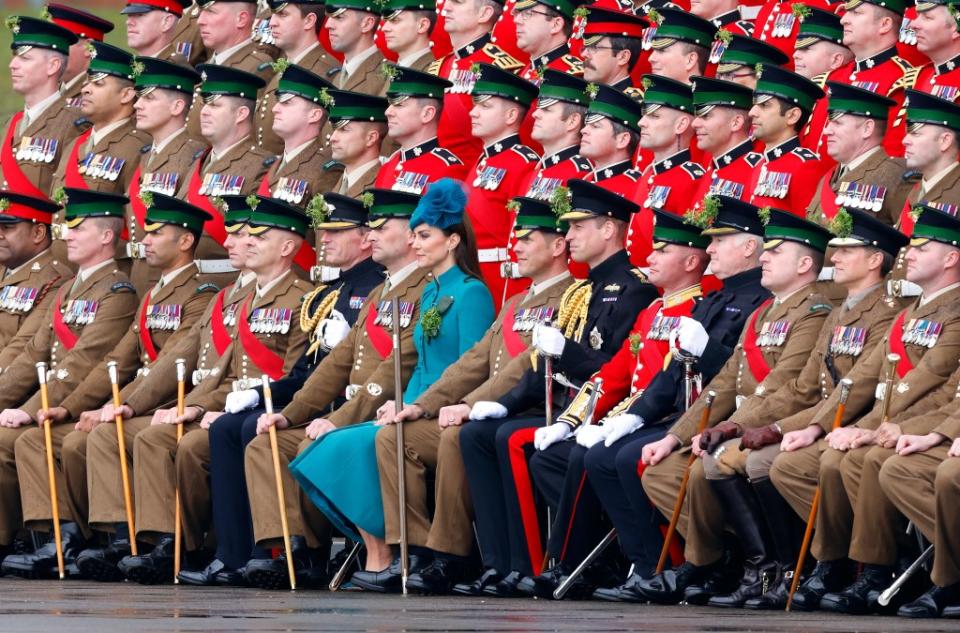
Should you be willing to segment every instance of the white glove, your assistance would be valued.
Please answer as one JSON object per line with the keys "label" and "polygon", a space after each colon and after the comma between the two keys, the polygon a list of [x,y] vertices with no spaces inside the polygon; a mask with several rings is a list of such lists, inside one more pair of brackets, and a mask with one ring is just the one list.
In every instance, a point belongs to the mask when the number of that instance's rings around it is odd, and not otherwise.
{"label": "white glove", "polygon": [[558,357],[562,354],[566,341],[562,333],[554,327],[539,324],[535,326],[532,337],[532,343],[541,354],[554,357]]}
{"label": "white glove", "polygon": [[226,399],[224,410],[228,413],[233,414],[253,408],[259,404],[260,400],[258,392],[254,389],[248,389],[240,391],[228,393]]}
{"label": "white glove", "polygon": [[339,312],[333,312],[330,318],[324,319],[320,326],[323,347],[331,351],[339,342],[346,338],[349,333],[351,326]]}
{"label": "white glove", "polygon": [[604,440],[609,430],[605,425],[589,425],[587,426],[581,426],[576,433],[576,438],[577,444],[587,449]]}
{"label": "white glove", "polygon": [[707,333],[700,322],[689,317],[680,317],[680,323],[677,329],[677,340],[681,349],[697,357],[701,356],[708,342],[709,338]]}
{"label": "white glove", "polygon": [[572,431],[568,424],[562,422],[558,422],[547,426],[538,428],[535,432],[534,439],[534,445],[537,450],[545,450],[550,446],[558,442],[566,439],[571,435]]}
{"label": "white glove", "polygon": [[875,399],[878,401],[883,401],[885,394],[885,383],[881,381],[876,385],[875,390]]}
{"label": "white glove", "polygon": [[470,410],[469,420],[499,419],[506,417],[508,413],[507,409],[502,405],[496,402],[490,401],[477,401]]}
{"label": "white glove", "polygon": [[607,448],[620,439],[634,432],[642,427],[644,423],[643,419],[639,416],[631,414],[620,414],[605,421],[604,425],[608,430],[604,442]]}

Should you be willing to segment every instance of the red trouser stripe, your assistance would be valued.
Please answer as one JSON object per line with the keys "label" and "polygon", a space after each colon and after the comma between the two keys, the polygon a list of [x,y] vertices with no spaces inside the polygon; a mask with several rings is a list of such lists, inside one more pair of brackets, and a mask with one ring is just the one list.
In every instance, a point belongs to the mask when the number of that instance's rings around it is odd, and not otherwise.
{"label": "red trouser stripe", "polygon": [[540,538],[540,531],[538,519],[525,450],[525,446],[533,442],[536,428],[521,429],[513,433],[508,440],[508,451],[513,480],[517,495],[519,508],[531,562],[531,568],[536,572],[542,569],[543,550]]}

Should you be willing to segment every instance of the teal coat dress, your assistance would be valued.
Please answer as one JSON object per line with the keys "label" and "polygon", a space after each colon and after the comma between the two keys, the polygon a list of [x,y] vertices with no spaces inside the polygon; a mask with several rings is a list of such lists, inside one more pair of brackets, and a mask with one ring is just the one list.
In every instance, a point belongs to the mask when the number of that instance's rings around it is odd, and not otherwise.
{"label": "teal coat dress", "polygon": [[[364,423],[341,428],[322,436],[289,465],[292,473],[314,503],[346,535],[359,539],[355,526],[383,539],[385,530],[375,443],[375,437],[379,427],[369,421]],[[448,366],[454,363],[482,337],[495,318],[492,296],[484,283],[454,266],[424,288],[421,299],[421,316],[432,307],[445,308],[437,336],[427,337],[420,321],[415,326],[413,340],[418,356],[416,365],[404,392],[403,402],[411,403],[433,383],[437,381]]]}

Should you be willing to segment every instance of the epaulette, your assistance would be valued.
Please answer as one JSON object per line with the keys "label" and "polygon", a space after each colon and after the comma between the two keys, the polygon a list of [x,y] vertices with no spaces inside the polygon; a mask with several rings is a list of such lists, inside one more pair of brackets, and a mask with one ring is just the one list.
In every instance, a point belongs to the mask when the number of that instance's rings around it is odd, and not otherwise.
{"label": "epaulette", "polygon": [[889,60],[897,65],[900,69],[906,73],[909,70],[916,70],[916,68],[907,60],[902,57],[895,55]]}
{"label": "epaulette", "polygon": [[739,20],[734,23],[740,28],[748,35],[753,31],[754,25],[750,20]]}
{"label": "epaulette", "polygon": [[623,172],[622,175],[627,177],[635,182],[639,181],[643,173],[639,170],[631,168]]}
{"label": "epaulette", "polygon": [[638,100],[642,100],[644,95],[644,91],[640,88],[634,87],[628,87],[622,92],[627,96],[633,99]]}
{"label": "epaulette", "polygon": [[433,75],[438,76],[441,69],[444,58],[440,58],[430,63],[427,67],[425,72]]}
{"label": "epaulette", "polygon": [[917,183],[921,181],[922,177],[922,172],[915,170],[908,170],[901,175],[901,180],[906,183]]}
{"label": "epaulette", "polygon": [[117,293],[118,292],[125,292],[136,293],[136,290],[132,283],[128,281],[122,281],[114,283],[111,287],[111,292]]}
{"label": "epaulette", "polygon": [[888,93],[888,96],[899,89],[905,89],[913,87],[919,74],[920,70],[919,68],[911,67],[904,70],[903,75],[895,81]]}
{"label": "epaulette", "polygon": [[817,85],[822,88],[824,87],[828,79],[829,73],[822,73],[815,76],[810,80]]}
{"label": "epaulette", "polygon": [[150,152],[153,146],[153,143],[149,143],[144,145],[139,150],[141,154],[146,154]]}
{"label": "epaulette", "polygon": [[791,153],[799,157],[804,161],[810,161],[819,160],[819,157],[816,153],[809,149],[801,146],[793,149]]}
{"label": "epaulette", "polygon": [[706,172],[702,166],[697,163],[688,160],[679,166],[694,179],[698,179],[704,176]]}
{"label": "epaulette", "polygon": [[261,72],[267,70],[267,69],[272,67],[272,63],[270,62],[266,62],[259,64],[257,67],[257,72]]}
{"label": "epaulette", "polygon": [[524,64],[496,45],[492,43],[487,43],[481,51],[491,58],[491,63],[496,66],[504,70],[512,71],[516,71],[523,68]]}
{"label": "epaulette", "polygon": [[342,67],[333,67],[326,72],[326,76],[329,77],[333,77],[337,74],[342,70]]}
{"label": "epaulette", "polygon": [[583,74],[583,63],[581,59],[573,55],[567,54],[561,57],[560,60],[566,64],[568,71],[572,74]]}
{"label": "epaulette", "polygon": [[645,283],[649,283],[647,275],[638,267],[630,268],[630,272],[641,281]]}
{"label": "epaulette", "polygon": [[577,169],[585,171],[589,171],[593,169],[592,163],[585,157],[578,154],[570,158],[574,165]]}
{"label": "epaulette", "polygon": [[812,313],[824,311],[829,312],[833,310],[833,305],[824,297],[818,295],[811,298],[812,304],[809,310]]}
{"label": "epaulette", "polygon": [[203,157],[206,152],[206,148],[202,148],[198,150],[197,150],[193,156],[192,160],[195,161]]}
{"label": "epaulette", "polygon": [[219,292],[220,288],[214,283],[207,282],[199,285],[196,290],[196,293],[199,294],[205,292]]}
{"label": "epaulette", "polygon": [[535,151],[529,147],[521,144],[522,145],[514,145],[510,149],[518,154],[529,162],[536,162],[540,160],[540,156]]}
{"label": "epaulette", "polygon": [[750,151],[743,156],[744,161],[752,167],[754,167],[762,161],[763,155],[759,153]]}
{"label": "epaulette", "polygon": [[338,161],[333,159],[326,161],[322,166],[323,171],[329,171],[335,168],[340,167],[344,167],[344,165]]}
{"label": "epaulette", "polygon": [[277,160],[277,156],[269,156],[263,160],[262,165],[265,167],[269,167],[273,165]]}
{"label": "epaulette", "polygon": [[454,165],[463,164],[461,160],[452,152],[445,148],[437,147],[430,151],[435,156],[448,165]]}
{"label": "epaulette", "polygon": [[85,117],[80,117],[74,121],[74,126],[80,128],[81,128],[87,125],[92,125],[89,119]]}

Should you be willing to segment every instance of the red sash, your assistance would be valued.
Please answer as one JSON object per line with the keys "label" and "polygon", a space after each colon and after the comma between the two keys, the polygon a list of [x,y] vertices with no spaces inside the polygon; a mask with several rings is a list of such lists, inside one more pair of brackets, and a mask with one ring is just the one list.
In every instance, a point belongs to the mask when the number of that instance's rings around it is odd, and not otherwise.
{"label": "red sash", "polygon": [[13,139],[16,128],[25,114],[21,111],[13,115],[10,122],[0,150],[0,172],[8,190],[38,198],[45,199],[49,196],[38,188],[33,182],[29,180],[20,168],[19,164],[16,160],[13,148]]}
{"label": "red sash", "polygon": [[897,226],[900,232],[908,237],[912,235],[915,223],[910,213],[912,209],[912,205],[910,201],[912,193],[920,186],[918,182],[911,191],[911,194],[906,201],[900,215]]}
{"label": "red sash", "polygon": [[502,327],[502,336],[505,348],[510,357],[514,358],[526,350],[528,346],[527,345],[517,331],[513,330],[516,314],[516,307],[520,300],[519,298],[509,305],[509,311],[504,319]]}
{"label": "red sash", "polygon": [[211,316],[211,328],[212,340],[216,349],[218,354],[222,357],[232,340],[223,319],[223,309],[225,296],[227,292],[232,286],[228,287],[220,291],[217,295]]}
{"label": "red sash", "polygon": [[757,344],[757,334],[755,326],[760,313],[773,302],[772,298],[765,301],[753,314],[747,325],[743,345],[743,349],[747,362],[749,368],[756,382],[760,383],[766,378],[770,371],[770,368],[763,356],[762,352]]}
{"label": "red sash", "polygon": [[219,210],[215,208],[208,197],[199,193],[202,184],[201,171],[205,157],[201,157],[197,162],[189,183],[187,197],[187,202],[202,209],[211,215],[213,219],[204,224],[203,231],[222,246],[227,236],[222,214]]}
{"label": "red sash", "polygon": [[257,191],[257,195],[270,197],[271,193],[269,183],[270,176],[272,172],[272,169],[266,173],[261,181]]}
{"label": "red sash", "polygon": [[249,308],[256,293],[252,293],[243,306],[238,322],[238,333],[240,342],[244,350],[260,372],[267,375],[274,381],[284,376],[284,359],[268,348],[261,342],[251,330],[247,321]]}
{"label": "red sash", "polygon": [[63,319],[63,315],[60,310],[62,301],[63,290],[58,293],[53,312],[53,331],[61,345],[68,350],[72,350],[78,340],[79,336],[73,333]]}
{"label": "red sash", "polygon": [[375,323],[378,315],[377,304],[374,300],[369,302],[370,307],[364,325],[365,331],[373,346],[380,355],[382,359],[386,359],[393,350],[392,336],[380,325]]}
{"label": "red sash", "polygon": [[158,353],[154,344],[152,338],[146,325],[146,321],[148,306],[152,292],[148,291],[145,296],[142,304],[139,322],[140,334],[140,341],[143,348],[146,352],[151,362],[156,360]]}
{"label": "red sash", "polygon": [[86,142],[92,133],[92,128],[79,136],[75,141],[66,163],[64,178],[64,186],[77,189],[89,189],[89,187],[79,170],[79,153],[80,149]]}
{"label": "red sash", "polygon": [[902,338],[905,318],[908,310],[903,310],[898,316],[891,329],[889,340],[890,348],[890,352],[899,355],[900,359],[896,367],[897,375],[902,378],[913,369],[913,365],[909,359]]}
{"label": "red sash", "polygon": [[142,230],[145,224],[146,212],[146,208],[140,198],[140,194],[141,186],[140,182],[141,174],[141,166],[138,165],[134,172],[129,186],[128,197],[130,201],[131,210],[136,221],[138,227]]}
{"label": "red sash", "polygon": [[821,209],[828,220],[832,220],[840,208],[836,203],[836,195],[830,186],[830,182],[836,169],[836,165],[823,176],[820,192],[820,197]]}

